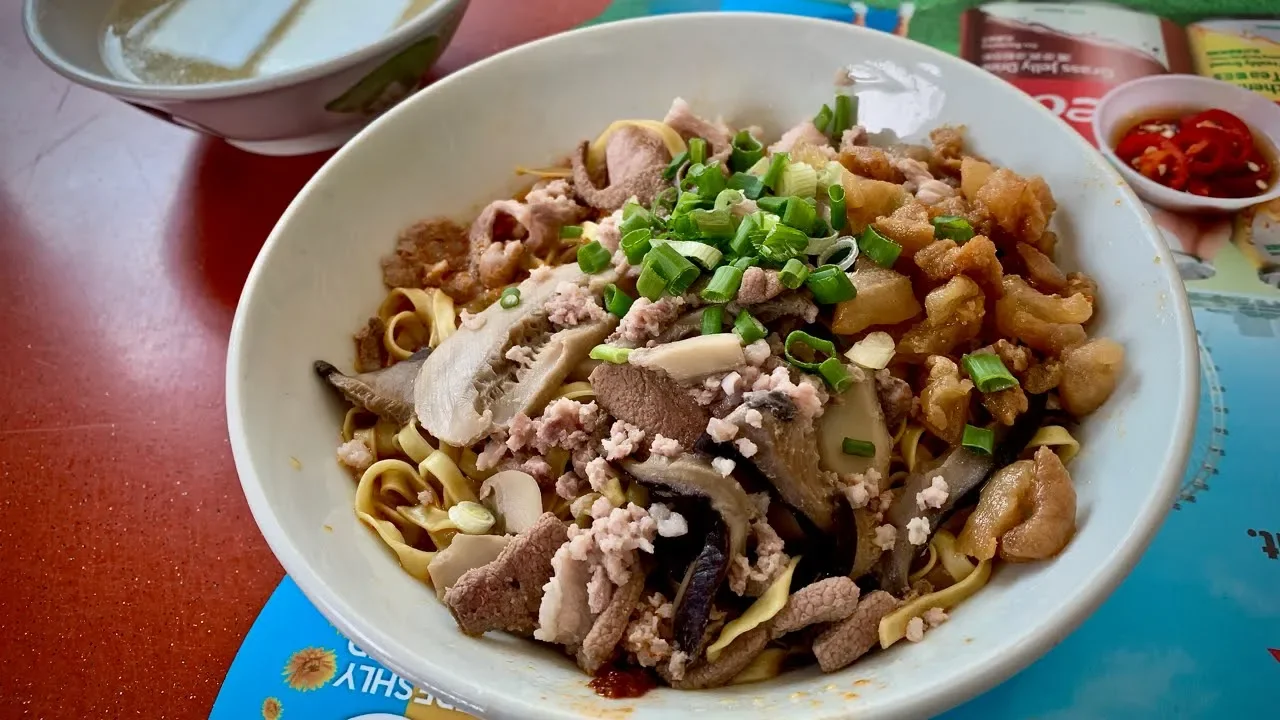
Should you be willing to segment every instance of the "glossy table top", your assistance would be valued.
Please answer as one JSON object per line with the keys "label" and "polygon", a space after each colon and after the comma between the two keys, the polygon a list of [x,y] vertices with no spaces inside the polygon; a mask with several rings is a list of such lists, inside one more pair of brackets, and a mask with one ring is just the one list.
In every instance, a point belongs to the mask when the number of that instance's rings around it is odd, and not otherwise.
{"label": "glossy table top", "polygon": [[[228,333],[241,286],[259,248],[286,205],[327,157],[259,158],[152,118],[102,95],[70,84],[41,65],[22,36],[19,0],[7,0],[0,12],[0,335],[0,654],[0,717],[116,717],[185,718],[206,716],[239,643],[283,574],[257,530],[241,494],[226,436],[223,375]],[[513,45],[577,25],[603,11],[608,0],[554,0],[535,3],[472,0],[470,11],[436,71],[446,73]]]}

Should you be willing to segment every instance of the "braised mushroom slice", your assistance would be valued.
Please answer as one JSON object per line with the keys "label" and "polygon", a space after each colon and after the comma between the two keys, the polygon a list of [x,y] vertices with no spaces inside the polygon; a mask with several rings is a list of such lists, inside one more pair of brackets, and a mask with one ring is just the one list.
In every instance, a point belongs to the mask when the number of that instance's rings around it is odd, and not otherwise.
{"label": "braised mushroom slice", "polygon": [[[797,416],[793,402],[783,393],[771,392],[749,398],[724,420],[738,427],[739,437],[744,437],[754,443],[758,450],[748,459],[772,484],[786,503],[800,511],[823,533],[830,533],[834,526],[835,496],[838,489],[836,474],[821,467],[819,445],[814,422]],[[759,427],[748,421],[755,418],[755,413],[759,414]]]}
{"label": "braised mushroom slice", "polygon": [[[459,329],[422,363],[414,389],[414,409],[425,430],[442,441],[457,446],[470,446],[489,433],[494,425],[505,426],[518,412],[535,413],[544,407],[570,372],[612,331],[617,318],[610,316],[556,332],[548,320],[546,306],[562,283],[585,285],[590,280],[576,264],[559,266],[535,279],[531,277],[519,285],[521,302],[509,310],[495,303],[479,313],[474,322]],[[506,358],[507,352],[518,344],[530,348],[533,363],[523,364]]]}
{"label": "braised mushroom slice", "polygon": [[413,418],[414,384],[420,369],[431,353],[431,349],[423,348],[405,360],[383,369],[352,375],[344,374],[331,364],[324,361],[316,361],[313,366],[317,374],[342,393],[352,403],[400,425],[408,424]]}
{"label": "braised mushroom slice", "polygon": [[729,559],[743,555],[746,549],[746,540],[750,521],[759,514],[759,509],[734,478],[723,476],[701,457],[689,453],[672,460],[655,455],[641,463],[631,460],[621,462],[623,469],[641,483],[667,489],[680,495],[706,498],[727,527]]}
{"label": "braised mushroom slice", "polygon": [[704,547],[690,565],[676,595],[673,622],[674,641],[676,648],[692,657],[699,656],[707,640],[706,632],[717,593],[726,579],[731,561],[731,541],[724,524],[716,522],[707,535]]}
{"label": "braised mushroom slice", "polygon": [[[862,474],[875,469],[881,478],[887,478],[893,443],[892,438],[886,426],[874,379],[868,375],[861,380],[856,381],[842,394],[834,398],[818,421],[818,429],[822,467],[840,474]],[[867,457],[848,454],[843,451],[843,441],[847,438],[869,442],[875,447],[874,455]]]}

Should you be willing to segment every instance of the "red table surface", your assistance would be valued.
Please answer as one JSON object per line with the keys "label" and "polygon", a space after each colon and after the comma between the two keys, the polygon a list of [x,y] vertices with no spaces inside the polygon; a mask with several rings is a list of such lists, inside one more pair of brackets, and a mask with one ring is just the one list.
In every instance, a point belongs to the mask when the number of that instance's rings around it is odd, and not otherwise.
{"label": "red table surface", "polygon": [[[18,0],[10,0],[0,19],[0,434],[0,718],[206,717],[227,669],[260,608],[283,575],[249,514],[237,480],[226,434],[223,379],[227,339],[242,284],[259,248],[284,208],[327,157],[260,158],[167,124],[60,78],[41,64],[23,38]],[[444,74],[507,47],[573,26],[602,12],[608,0],[472,0],[471,8],[437,69]]]}

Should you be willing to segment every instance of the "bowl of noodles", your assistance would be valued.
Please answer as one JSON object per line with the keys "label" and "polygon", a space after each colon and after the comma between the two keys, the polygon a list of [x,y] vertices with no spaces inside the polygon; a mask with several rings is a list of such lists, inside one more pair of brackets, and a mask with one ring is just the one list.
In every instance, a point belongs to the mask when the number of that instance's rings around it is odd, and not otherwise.
{"label": "bowl of noodles", "polygon": [[229,433],[245,494],[267,541],[301,589],[344,634],[403,677],[467,712],[486,718],[665,717],[687,711],[714,717],[918,717],[942,711],[1002,681],[1049,649],[1097,607],[1136,563],[1170,506],[1193,431],[1198,373],[1189,309],[1167,249],[1134,196],[1095,150],[1033,100],[974,67],[906,40],[833,23],[748,13],[662,17],[583,30],[512,50],[440,82],[375,123],[325,165],[283,216],[251,271],[233,326],[227,373]]}

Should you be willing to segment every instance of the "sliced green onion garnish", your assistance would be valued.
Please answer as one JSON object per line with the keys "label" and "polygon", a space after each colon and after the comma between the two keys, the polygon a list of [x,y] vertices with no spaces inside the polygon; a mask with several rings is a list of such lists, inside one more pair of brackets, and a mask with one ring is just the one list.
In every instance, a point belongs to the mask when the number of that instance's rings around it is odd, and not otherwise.
{"label": "sliced green onion garnish", "polygon": [[808,235],[811,231],[817,219],[817,212],[814,206],[801,199],[793,198],[786,204],[786,208],[781,216],[781,222]]}
{"label": "sliced green onion garnish", "polygon": [[839,358],[833,357],[824,361],[819,365],[818,372],[836,393],[842,393],[849,388],[853,381],[852,376],[847,368]]}
{"label": "sliced green onion garnish", "polygon": [[673,249],[681,255],[694,261],[704,269],[711,270],[719,264],[723,256],[722,252],[713,246],[702,242],[694,241],[669,240],[665,244]]}
{"label": "sliced green onion garnish", "polygon": [[646,257],[646,264],[655,269],[666,282],[668,291],[674,295],[682,294],[698,277],[700,273],[697,267],[673,248],[670,243],[664,243],[653,247]]}
{"label": "sliced green onion garnish", "polygon": [[789,289],[795,289],[800,287],[810,274],[810,270],[803,262],[796,258],[792,258],[786,262],[779,274],[779,278],[783,287]]}
{"label": "sliced green onion garnish", "polygon": [[672,212],[673,217],[685,215],[695,209],[704,208],[711,204],[711,198],[704,199],[695,192],[682,192],[679,196]]}
{"label": "sliced green onion garnish", "polygon": [[695,137],[688,140],[688,154],[690,162],[694,164],[700,164],[706,162],[707,152],[707,143],[703,138]]}
{"label": "sliced green onion garnish", "polygon": [[966,218],[958,216],[939,216],[932,219],[936,238],[953,240],[957,244],[963,244],[975,235],[974,229]]}
{"label": "sliced green onion garnish", "polygon": [[701,334],[705,335],[718,334],[722,332],[723,320],[723,306],[719,305],[712,305],[704,308],[701,319]]}
{"label": "sliced green onion garnish", "polygon": [[873,226],[868,226],[859,238],[858,243],[860,253],[868,257],[882,267],[892,267],[898,258],[902,250],[901,245],[883,236]]}
{"label": "sliced green onion garnish", "polygon": [[857,122],[857,98],[841,94],[836,96],[833,118],[830,135],[838,141],[845,131],[852,127]]}
{"label": "sliced green onion garnish", "polygon": [[767,334],[766,328],[748,311],[744,309],[737,316],[734,323],[734,331],[740,338],[744,344],[750,344],[758,340],[765,338]]}
{"label": "sliced green onion garnish", "polygon": [[991,393],[1011,388],[1017,386],[1018,382],[1005,366],[999,356],[992,353],[979,353],[962,356],[962,365],[976,387],[983,393]]}
{"label": "sliced green onion garnish", "polygon": [[628,262],[633,265],[639,264],[651,248],[652,229],[646,227],[633,230],[623,235],[621,241],[621,246]]}
{"label": "sliced green onion garnish", "polygon": [[795,196],[805,198],[811,198],[815,197],[817,186],[817,171],[811,166],[806,163],[790,163],[783,170],[775,189],[776,194],[784,196]]}
{"label": "sliced green onion garnish", "polygon": [[828,134],[829,127],[833,118],[833,114],[831,108],[825,103],[813,119],[813,124],[818,130],[824,134]]}
{"label": "sliced green onion garnish", "polygon": [[578,238],[583,235],[583,228],[579,225],[568,225],[560,227],[559,237],[565,239]]}
{"label": "sliced green onion garnish", "polygon": [[713,204],[713,209],[719,210],[723,209],[727,210],[745,201],[745,195],[741,190],[730,187],[727,187],[717,195]]}
{"label": "sliced green onion garnish", "polygon": [[711,303],[725,303],[733,300],[737,294],[743,274],[743,270],[731,265],[726,265],[717,268],[708,284],[701,294],[701,298]]}
{"label": "sliced green onion garnish", "polygon": [[732,264],[732,266],[744,272],[748,268],[759,264],[759,258],[755,256],[743,256],[736,259]]}
{"label": "sliced green onion garnish", "polygon": [[764,184],[760,177],[743,172],[736,172],[728,180],[727,187],[733,189],[740,190],[747,199],[756,200],[760,197],[764,189]]}
{"label": "sliced green onion garnish", "polygon": [[689,161],[689,153],[686,151],[676,155],[664,170],[663,175],[663,180],[670,180],[674,179],[683,165]]}
{"label": "sliced green onion garnish", "polygon": [[733,213],[727,208],[709,210],[697,209],[688,214],[695,224],[700,237],[716,239],[728,239],[733,237],[735,233]]}
{"label": "sliced green onion garnish", "polygon": [[589,358],[615,364],[626,364],[632,349],[603,344],[593,347],[589,354]]}
{"label": "sliced green onion garnish", "polygon": [[663,295],[667,286],[667,282],[658,272],[655,268],[646,264],[638,277],[636,288],[638,293],[651,301],[658,301]]}
{"label": "sliced green onion garnish", "polygon": [[521,299],[521,294],[519,288],[515,287],[508,287],[502,293],[499,302],[501,307],[505,309],[509,309],[519,306]]}
{"label": "sliced green onion garnish", "polygon": [[669,217],[673,211],[679,196],[679,191],[674,187],[668,186],[656,195],[651,206],[651,212],[656,219]]}
{"label": "sliced green onion garnish", "polygon": [[841,232],[847,223],[846,193],[844,187],[838,184],[829,185],[827,191],[829,201],[831,230],[836,233]]}
{"label": "sliced green onion garnish", "polygon": [[[758,251],[764,259],[781,264],[792,258],[802,254],[808,243],[808,236],[802,231],[786,225],[778,223],[758,246]],[[802,199],[792,201],[803,203]]]}
{"label": "sliced green onion garnish", "polygon": [[686,184],[692,184],[701,198],[705,200],[713,200],[726,186],[726,180],[718,162],[714,161],[708,164],[692,164],[686,176]]}
{"label": "sliced green onion garnish", "polygon": [[600,272],[611,264],[612,254],[597,241],[593,241],[579,247],[577,253],[578,264],[583,271],[588,274],[594,274]]}
{"label": "sliced green onion garnish", "polygon": [[815,301],[820,304],[834,304],[854,298],[857,294],[855,288],[845,272],[835,265],[823,265],[811,273],[806,281],[806,286],[813,292]]}
{"label": "sliced green onion garnish", "polygon": [[649,210],[632,200],[628,200],[623,206],[622,219],[618,226],[619,232],[624,236],[634,230],[641,228],[652,228],[655,223],[654,216]]}
{"label": "sliced green onion garnish", "polygon": [[755,244],[763,239],[764,233],[760,226],[760,219],[761,213],[754,213],[743,218],[739,224],[734,236],[729,245],[731,253],[741,256],[754,252]]}
{"label": "sliced green onion garnish", "polygon": [[618,288],[616,284],[610,283],[604,288],[603,295],[606,310],[610,313],[620,318],[625,316],[635,300]]}
{"label": "sliced green onion garnish", "polygon": [[[800,330],[790,332],[784,342],[784,353],[787,360],[793,365],[803,370],[816,371],[824,360],[835,356],[836,352],[835,346],[831,341],[816,337]],[[793,355],[793,350],[798,345],[803,345],[812,350],[815,356],[819,353],[825,354],[826,358],[816,358],[810,362]]]}
{"label": "sliced green onion garnish", "polygon": [[758,199],[757,204],[760,210],[778,215],[784,214],[787,205],[790,198],[779,196],[766,196]]}
{"label": "sliced green onion garnish", "polygon": [[736,172],[744,172],[751,167],[764,156],[764,149],[761,143],[746,130],[741,130],[733,137],[730,159],[730,169]]}
{"label": "sliced green onion garnish", "polygon": [[842,442],[842,450],[844,454],[865,457],[874,457],[876,453],[876,449],[873,442],[846,437]]}
{"label": "sliced green onion garnish", "polygon": [[985,455],[989,455],[993,454],[994,444],[994,431],[986,428],[981,428],[966,424],[964,428],[961,445],[974,451]]}
{"label": "sliced green onion garnish", "polygon": [[789,155],[785,152],[779,152],[772,155],[768,169],[763,177],[763,182],[765,186],[771,190],[776,190],[784,169],[789,165]]}

